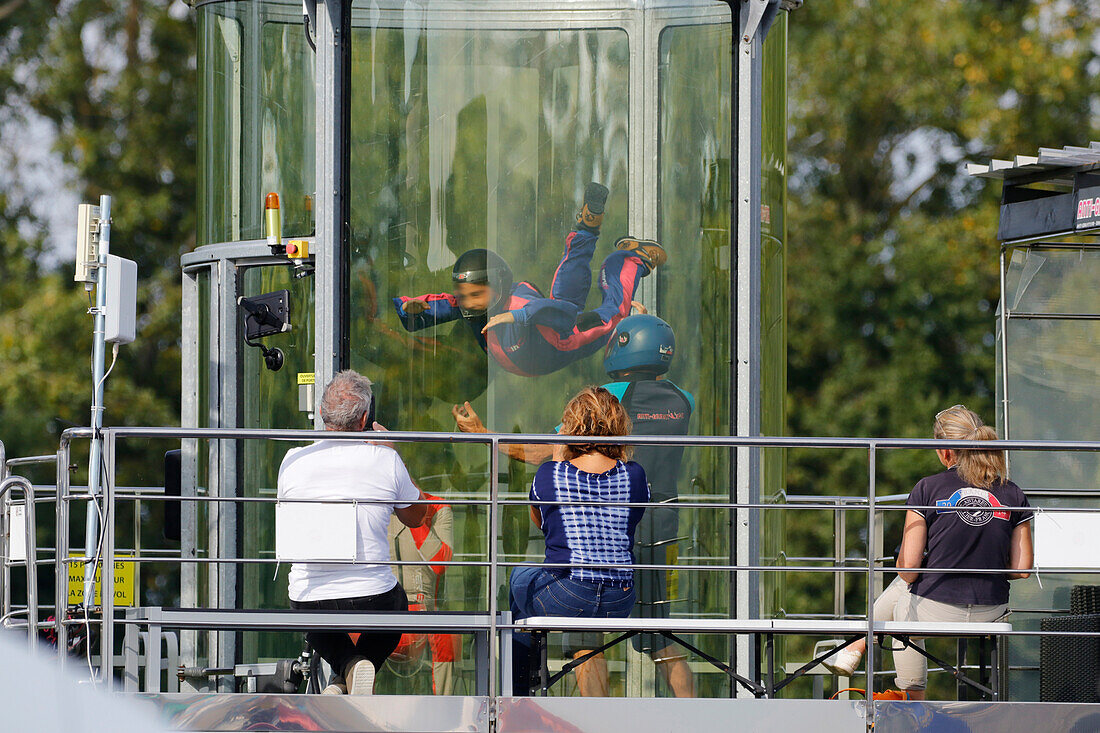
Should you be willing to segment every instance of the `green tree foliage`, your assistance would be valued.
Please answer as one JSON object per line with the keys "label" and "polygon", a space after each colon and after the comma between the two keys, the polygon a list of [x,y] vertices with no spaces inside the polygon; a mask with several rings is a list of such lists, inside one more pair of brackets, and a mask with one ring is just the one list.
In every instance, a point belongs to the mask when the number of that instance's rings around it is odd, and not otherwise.
{"label": "green tree foliage", "polygon": [[[177,424],[179,417],[179,255],[194,244],[195,158],[195,35],[193,13],[183,4],[148,0],[108,3],[80,0],[68,3],[0,1],[0,122],[49,129],[55,138],[54,151],[66,167],[49,181],[54,190],[35,191],[13,175],[0,190],[0,404],[0,436],[12,456],[56,450],[57,431],[72,424],[87,424],[92,385],[89,366],[91,319],[83,287],[71,281],[71,231],[51,232],[61,251],[48,252],[43,222],[36,217],[31,196],[55,197],[65,185],[76,188],[82,201],[97,202],[101,193],[114,197],[112,252],[139,262],[139,339],[123,349],[107,387],[106,424]],[[6,144],[8,166],[19,153]]]}
{"label": "green tree foliage", "polygon": [[[6,175],[0,175],[0,436],[10,457],[54,452],[60,431],[72,425],[88,425],[92,390],[89,297],[71,275],[76,215],[43,217],[74,189],[82,201],[97,203],[101,193],[114,196],[112,252],[138,262],[138,340],[123,347],[106,387],[105,425],[178,425],[180,397],[180,253],[194,246],[195,158],[195,34],[193,13],[180,2],[129,0],[125,2],[0,0],[0,163]],[[121,444],[118,452],[120,483],[158,485],[162,478],[159,453],[146,446]],[[45,181],[21,177],[22,144],[16,130],[55,140],[53,153],[64,165]],[[146,601],[170,604],[179,584],[151,567],[141,574]],[[160,542],[160,503],[142,506],[142,547]],[[74,511],[73,542],[82,542],[83,511]],[[52,482],[54,470],[50,467],[28,474],[36,481]],[[48,232],[50,222],[72,220],[72,229]],[[121,527],[132,527],[129,504],[120,510]],[[86,445],[77,445],[73,461],[85,466]],[[40,543],[51,541],[45,520],[39,527]],[[85,481],[83,469],[73,479]],[[133,542],[125,532],[119,542]]]}
{"label": "green tree foliage", "polygon": [[[788,415],[791,434],[929,437],[934,413],[952,403],[965,403],[990,422],[994,419],[995,314],[998,292],[996,228],[999,185],[966,177],[962,163],[1034,153],[1041,146],[1081,145],[1097,138],[1098,66],[1096,43],[1100,6],[1087,0],[938,0],[934,2],[813,0],[792,16],[790,27],[790,210]],[[789,489],[793,493],[862,495],[867,485],[867,455],[862,452],[790,451]],[[901,451],[878,455],[878,493],[907,493],[917,479],[939,467],[930,452]],[[810,513],[790,519],[788,552],[796,555],[832,555],[832,520],[826,513]],[[787,611],[828,610],[832,578],[817,575],[792,579]],[[864,517],[849,515],[848,554],[860,556],[865,546]],[[849,582],[849,612],[862,608],[864,587],[855,578]],[[893,516],[887,551],[900,539],[900,516]]]}

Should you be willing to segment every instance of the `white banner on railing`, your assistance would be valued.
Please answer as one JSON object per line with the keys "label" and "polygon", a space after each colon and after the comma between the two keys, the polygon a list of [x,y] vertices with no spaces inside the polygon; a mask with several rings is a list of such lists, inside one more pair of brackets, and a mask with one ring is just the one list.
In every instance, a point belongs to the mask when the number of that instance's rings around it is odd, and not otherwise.
{"label": "white banner on railing", "polygon": [[309,502],[278,502],[275,507],[276,531],[276,558],[281,561],[303,562],[312,561],[355,560],[357,544],[357,507],[353,504],[333,504]]}
{"label": "white banner on railing", "polygon": [[9,561],[23,561],[27,560],[25,504],[11,504],[9,508],[8,516],[9,546]]}
{"label": "white banner on railing", "polygon": [[1034,520],[1035,546],[1035,564],[1038,569],[1065,567],[1100,568],[1100,512],[1050,512],[1038,511]]}

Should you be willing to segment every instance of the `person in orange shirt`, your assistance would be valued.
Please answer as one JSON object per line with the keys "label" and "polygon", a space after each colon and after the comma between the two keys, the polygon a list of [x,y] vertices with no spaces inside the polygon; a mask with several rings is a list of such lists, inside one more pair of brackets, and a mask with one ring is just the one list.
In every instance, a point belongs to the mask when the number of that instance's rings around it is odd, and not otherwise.
{"label": "person in orange shirt", "polygon": [[[420,527],[409,528],[397,521],[389,524],[389,541],[392,560],[418,562],[447,562],[453,558],[453,510],[448,504],[428,504],[424,522]],[[397,648],[391,656],[391,663],[419,659],[428,645],[431,649],[433,694],[449,695],[453,693],[454,681],[454,663],[461,652],[461,636],[456,634],[437,634],[407,633],[402,635]],[[407,594],[410,611],[434,611],[438,609],[446,565],[402,565],[393,567]],[[425,493],[426,500],[440,498]]]}

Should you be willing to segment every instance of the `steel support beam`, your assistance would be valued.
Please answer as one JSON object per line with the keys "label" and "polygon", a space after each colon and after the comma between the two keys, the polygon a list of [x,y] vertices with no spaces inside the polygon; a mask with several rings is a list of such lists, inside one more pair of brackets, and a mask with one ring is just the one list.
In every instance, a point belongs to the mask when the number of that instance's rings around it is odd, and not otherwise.
{"label": "steel support beam", "polygon": [[[336,372],[348,365],[347,330],[347,247],[349,226],[348,213],[348,178],[349,156],[347,143],[350,123],[350,48],[351,0],[325,0],[316,7],[316,190],[315,195],[316,217],[316,316],[315,381],[322,388]],[[318,411],[315,426],[323,428]]]}

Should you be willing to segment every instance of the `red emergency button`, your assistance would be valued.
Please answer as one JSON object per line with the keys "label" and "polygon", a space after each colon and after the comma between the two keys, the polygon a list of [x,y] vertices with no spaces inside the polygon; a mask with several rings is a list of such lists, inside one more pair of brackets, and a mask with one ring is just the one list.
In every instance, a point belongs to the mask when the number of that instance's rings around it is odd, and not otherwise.
{"label": "red emergency button", "polygon": [[310,256],[309,249],[309,240],[301,239],[291,239],[286,244],[286,257],[297,260],[306,259]]}

